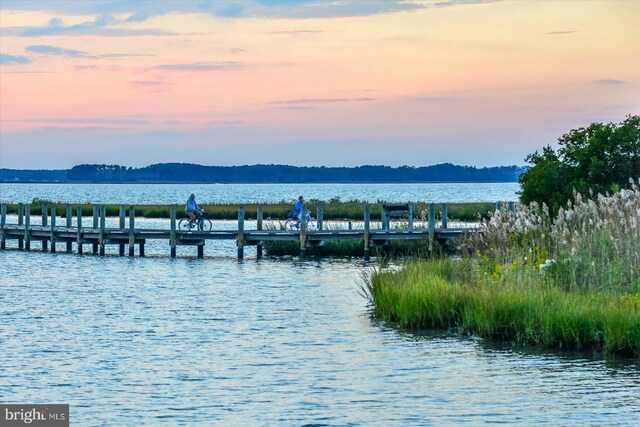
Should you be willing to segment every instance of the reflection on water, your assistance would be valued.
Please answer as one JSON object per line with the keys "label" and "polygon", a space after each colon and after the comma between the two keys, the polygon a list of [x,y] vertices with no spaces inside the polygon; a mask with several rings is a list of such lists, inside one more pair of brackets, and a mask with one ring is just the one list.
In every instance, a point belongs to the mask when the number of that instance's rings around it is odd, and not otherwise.
{"label": "reflection on water", "polygon": [[577,355],[524,351],[489,345],[480,340],[437,333],[408,333],[371,319],[366,303],[358,293],[358,276],[369,267],[354,261],[255,260],[238,263],[228,258],[193,259],[96,257],[61,254],[24,253],[13,250],[0,252],[0,334],[0,397],[5,402],[70,403],[74,425],[206,426],[211,425],[448,425],[498,423],[522,425],[626,425],[640,416],[640,368],[634,363],[619,363]]}

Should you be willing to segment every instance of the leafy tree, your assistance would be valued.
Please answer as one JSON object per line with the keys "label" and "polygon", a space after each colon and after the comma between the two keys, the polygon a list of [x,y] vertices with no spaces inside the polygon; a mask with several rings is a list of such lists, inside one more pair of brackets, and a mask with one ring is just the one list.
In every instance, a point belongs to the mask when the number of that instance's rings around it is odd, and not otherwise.
{"label": "leafy tree", "polygon": [[594,193],[606,193],[628,186],[630,178],[635,179],[640,178],[640,116],[628,116],[621,124],[611,123],[607,124],[593,123],[588,127],[573,130],[559,138],[559,147],[556,152],[549,146],[544,147],[542,153],[535,152],[525,159],[534,165],[521,175],[519,179],[522,187],[521,201],[527,204],[534,201],[547,204],[552,210],[556,210],[571,198],[574,190],[586,196],[591,189]]}

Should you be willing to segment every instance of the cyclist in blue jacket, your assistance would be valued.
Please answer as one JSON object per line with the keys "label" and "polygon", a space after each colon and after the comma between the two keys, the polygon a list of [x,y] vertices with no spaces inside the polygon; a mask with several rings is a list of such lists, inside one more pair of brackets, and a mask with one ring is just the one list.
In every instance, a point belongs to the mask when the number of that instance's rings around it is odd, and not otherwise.
{"label": "cyclist in blue jacket", "polygon": [[197,203],[195,199],[195,194],[192,193],[186,203],[185,209],[185,213],[189,216],[189,227],[201,216],[205,209],[200,208]]}
{"label": "cyclist in blue jacket", "polygon": [[303,196],[299,196],[298,201],[295,203],[294,208],[292,212],[292,217],[297,220],[300,221],[300,215],[302,208],[304,204],[304,198]]}

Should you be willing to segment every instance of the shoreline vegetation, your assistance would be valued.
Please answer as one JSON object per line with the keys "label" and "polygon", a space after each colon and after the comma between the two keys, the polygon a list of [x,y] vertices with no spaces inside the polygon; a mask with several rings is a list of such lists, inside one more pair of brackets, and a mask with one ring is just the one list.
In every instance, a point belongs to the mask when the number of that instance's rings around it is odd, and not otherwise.
{"label": "shoreline vegetation", "polygon": [[[262,206],[264,219],[286,220],[288,211],[293,210],[293,202],[282,201],[277,203],[215,204],[200,204],[205,211],[208,218],[214,220],[238,220],[238,206],[245,206],[245,220],[256,220],[257,206]],[[323,219],[328,220],[363,220],[363,207],[365,203],[357,200],[343,201],[336,199],[326,201],[310,200],[304,204],[315,217],[318,206],[323,205]],[[491,212],[495,207],[495,203],[486,202],[476,203],[448,203],[448,217],[450,221],[478,221],[482,218],[488,218]],[[170,207],[166,205],[135,205],[135,211],[136,217],[149,218],[170,218]],[[54,205],[58,216],[64,217],[67,203],[57,202],[45,200],[33,199],[30,210],[32,215],[41,215],[43,206],[47,206],[49,211]],[[83,216],[92,216],[94,204],[86,203],[72,203],[74,216],[78,207],[82,208]],[[426,217],[428,202],[415,202],[413,215],[417,218]],[[374,203],[369,203],[372,218],[381,218],[381,210],[383,202],[379,201]],[[114,204],[105,204],[107,217],[115,217],[119,215],[120,205]],[[14,214],[18,213],[18,204],[7,204],[7,214]],[[183,213],[183,205],[178,203],[178,217]],[[128,209],[130,205],[123,205]]]}
{"label": "shoreline vegetation", "polygon": [[378,270],[364,280],[363,292],[370,301],[376,316],[409,329],[437,328],[458,330],[462,333],[527,345],[568,350],[578,350],[640,358],[640,221],[640,189],[632,182],[631,189],[619,191],[612,195],[598,195],[588,199],[576,193],[571,201],[553,216],[545,204],[519,205],[514,213],[503,209],[481,222],[481,231],[463,241],[464,253],[460,259],[446,258],[407,261],[402,268],[394,270]]}

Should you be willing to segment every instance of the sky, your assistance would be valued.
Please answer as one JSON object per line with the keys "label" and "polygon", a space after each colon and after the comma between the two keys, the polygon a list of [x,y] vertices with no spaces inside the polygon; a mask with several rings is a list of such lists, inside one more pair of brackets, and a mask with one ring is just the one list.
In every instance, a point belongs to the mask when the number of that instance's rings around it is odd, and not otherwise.
{"label": "sky", "polygon": [[36,169],[68,168],[81,163],[117,164],[136,167],[165,162],[185,162],[212,165],[274,164],[345,166],[371,164],[423,166],[447,162],[473,166],[524,165],[526,155],[556,142],[562,134],[593,122],[621,122],[628,114],[640,114],[640,1],[630,1],[352,0],[258,0],[26,1],[0,0],[0,168]]}

